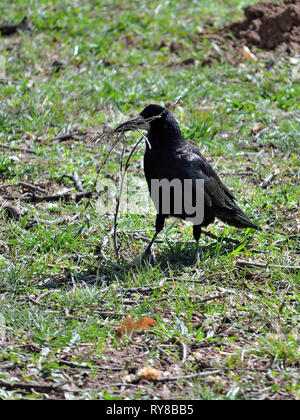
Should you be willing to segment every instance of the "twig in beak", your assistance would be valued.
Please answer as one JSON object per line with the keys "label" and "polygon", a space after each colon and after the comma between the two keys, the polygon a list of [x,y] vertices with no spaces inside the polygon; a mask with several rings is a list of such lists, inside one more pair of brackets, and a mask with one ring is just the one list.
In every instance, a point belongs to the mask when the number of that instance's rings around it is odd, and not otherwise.
{"label": "twig in beak", "polygon": [[138,132],[146,142],[149,148],[150,149],[151,149],[151,145],[147,137],[138,129],[137,130]]}
{"label": "twig in beak", "polygon": [[129,167],[130,160],[134,152],[145,136],[141,133],[142,136],[137,142],[132,149],[127,159],[123,171],[123,158],[125,150],[124,145],[123,143],[123,145],[120,163],[120,174],[121,172],[120,186],[118,196],[116,200],[116,204],[114,217],[113,236],[113,240],[115,253],[117,260],[119,257],[119,248],[117,242],[117,233],[118,217],[120,205],[121,200],[124,186],[124,183],[125,175]]}
{"label": "twig in beak", "polygon": [[126,170],[123,173],[123,159],[125,150],[125,146],[123,142],[122,147],[122,149],[120,161],[120,176],[121,174],[119,193],[117,198],[116,199],[116,205],[114,217],[113,237],[113,241],[115,253],[117,260],[119,257],[119,249],[117,241],[117,230],[118,216],[123,189]]}

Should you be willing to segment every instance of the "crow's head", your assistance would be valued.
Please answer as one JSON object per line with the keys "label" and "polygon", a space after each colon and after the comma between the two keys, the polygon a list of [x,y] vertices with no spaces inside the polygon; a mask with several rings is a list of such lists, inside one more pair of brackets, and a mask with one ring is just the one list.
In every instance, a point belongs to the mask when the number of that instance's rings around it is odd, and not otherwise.
{"label": "crow's head", "polygon": [[148,131],[155,126],[159,125],[163,125],[167,115],[169,113],[168,109],[158,105],[150,104],[140,113],[137,117],[127,121],[118,126],[115,130],[115,132],[122,132],[134,130],[146,130]]}
{"label": "crow's head", "polygon": [[149,121],[150,124],[156,120],[158,122],[157,120],[161,120],[160,121],[164,120],[166,116],[169,111],[168,109],[156,104],[151,104],[144,108],[144,109],[140,114],[145,120]]}
{"label": "crow's head", "polygon": [[148,149],[163,147],[173,147],[177,144],[183,141],[180,129],[176,120],[170,110],[159,105],[151,104],[146,107],[137,117],[126,122],[118,126],[115,130],[115,132],[122,132],[134,130],[147,130],[147,135],[145,137]]}

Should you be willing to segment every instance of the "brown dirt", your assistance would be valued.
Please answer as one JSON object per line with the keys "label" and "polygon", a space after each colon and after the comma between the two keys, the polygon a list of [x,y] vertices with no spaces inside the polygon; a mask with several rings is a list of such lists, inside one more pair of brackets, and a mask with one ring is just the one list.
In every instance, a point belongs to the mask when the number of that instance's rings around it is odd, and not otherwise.
{"label": "brown dirt", "polygon": [[255,46],[262,49],[271,50],[280,49],[281,51],[294,52],[300,52],[300,0],[285,0],[279,3],[263,1],[249,6],[244,9],[245,20],[232,23],[224,29],[230,32],[245,45]]}
{"label": "brown dirt", "polygon": [[[233,64],[236,64],[248,59],[243,56],[248,51],[254,54],[254,59],[263,57],[266,53],[257,51],[258,48],[265,51],[274,51],[285,52],[293,54],[300,52],[300,0],[284,0],[280,2],[264,1],[249,6],[244,9],[245,19],[230,24],[220,29],[216,30],[212,28],[204,29],[199,28],[198,37],[211,41],[211,47],[205,54],[202,59],[202,65],[212,65],[221,60],[226,60]],[[192,59],[183,61],[181,65],[193,64]],[[249,50],[244,50],[246,46]]]}

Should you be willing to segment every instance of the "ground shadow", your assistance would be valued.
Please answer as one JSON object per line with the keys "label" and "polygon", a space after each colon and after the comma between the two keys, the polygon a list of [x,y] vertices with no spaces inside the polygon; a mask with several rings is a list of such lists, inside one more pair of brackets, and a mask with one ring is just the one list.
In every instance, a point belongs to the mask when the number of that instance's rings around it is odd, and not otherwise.
{"label": "ground shadow", "polygon": [[[162,247],[158,250],[156,248],[156,255],[157,263],[163,267],[170,264],[180,266],[195,266],[195,258],[196,246],[195,242],[189,242],[177,241],[177,242],[170,244],[162,249]],[[200,256],[201,254],[200,262],[216,257],[220,255],[226,255],[232,253],[237,246],[236,244],[225,242],[213,241],[215,242],[204,244],[200,246]]]}

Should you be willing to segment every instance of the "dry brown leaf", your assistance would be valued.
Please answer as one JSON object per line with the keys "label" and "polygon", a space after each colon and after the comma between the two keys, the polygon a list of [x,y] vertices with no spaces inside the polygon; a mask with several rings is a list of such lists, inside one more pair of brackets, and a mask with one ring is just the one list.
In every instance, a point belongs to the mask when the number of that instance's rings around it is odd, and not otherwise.
{"label": "dry brown leaf", "polygon": [[143,317],[142,319],[138,321],[135,325],[135,328],[147,329],[151,328],[151,327],[156,325],[157,323],[156,321],[152,319],[147,317]]}
{"label": "dry brown leaf", "polygon": [[119,335],[121,335],[126,332],[126,333],[130,333],[134,327],[134,322],[133,318],[129,315],[127,315],[127,316],[124,323],[121,327],[117,328],[116,333]]}
{"label": "dry brown leaf", "polygon": [[128,334],[134,330],[139,329],[149,329],[157,324],[157,322],[151,318],[145,317],[142,318],[136,322],[133,319],[130,315],[127,315],[127,316],[124,323],[121,327],[117,328],[116,333],[119,335],[126,333]]}

